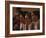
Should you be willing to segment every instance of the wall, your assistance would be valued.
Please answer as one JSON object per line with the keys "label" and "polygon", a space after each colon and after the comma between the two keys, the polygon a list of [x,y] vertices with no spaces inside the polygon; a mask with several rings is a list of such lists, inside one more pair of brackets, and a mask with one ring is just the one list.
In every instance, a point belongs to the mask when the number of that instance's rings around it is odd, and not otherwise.
{"label": "wall", "polygon": [[[0,0],[0,38],[5,38],[4,36],[5,36],[5,0]],[[25,36],[25,37],[16,37],[16,38],[46,38],[46,35],[40,35],[40,36]],[[32,2],[45,2],[45,0],[28,0],[30,2],[32,1]],[[11,38],[13,38],[12,36]],[[18,1],[18,0],[17,0]],[[21,1],[22,1],[22,0]],[[24,0],[23,0],[24,1]],[[26,1],[27,1],[27,0]],[[46,13],[45,14],[46,14]],[[45,15],[46,16],[46,15]],[[46,20],[45,21],[46,21]],[[46,25],[46,24],[45,24]],[[46,27],[46,26],[45,27]],[[15,37],[14,38],[15,38]]]}

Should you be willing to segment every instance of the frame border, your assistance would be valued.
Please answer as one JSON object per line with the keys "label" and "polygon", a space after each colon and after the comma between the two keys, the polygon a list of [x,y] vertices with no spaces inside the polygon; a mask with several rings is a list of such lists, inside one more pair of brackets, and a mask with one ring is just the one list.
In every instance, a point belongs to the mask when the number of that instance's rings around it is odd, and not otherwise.
{"label": "frame border", "polygon": [[[45,35],[45,5],[46,4],[42,3],[30,2],[24,2],[12,1],[5,1],[5,37],[13,37],[24,36],[28,36],[41,35]],[[10,34],[10,26],[9,28],[10,22],[10,4],[16,4],[29,5],[38,5],[43,6],[43,32],[41,33],[31,33],[19,34]]]}

